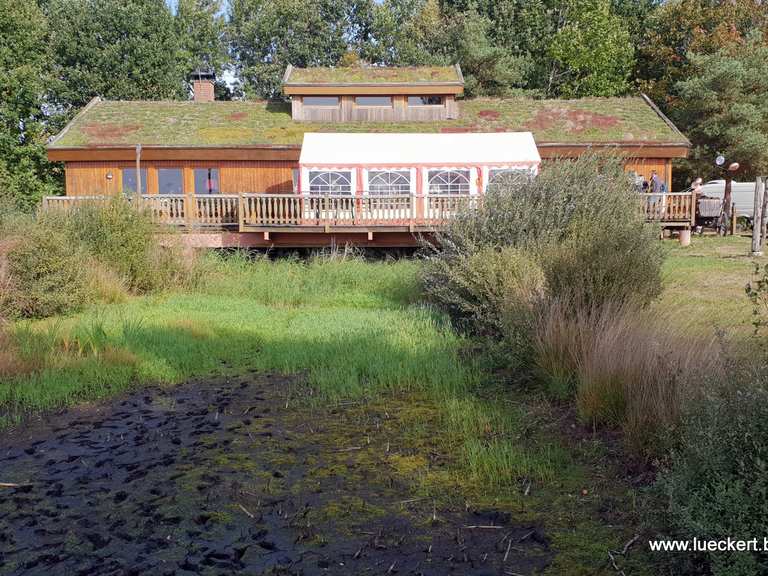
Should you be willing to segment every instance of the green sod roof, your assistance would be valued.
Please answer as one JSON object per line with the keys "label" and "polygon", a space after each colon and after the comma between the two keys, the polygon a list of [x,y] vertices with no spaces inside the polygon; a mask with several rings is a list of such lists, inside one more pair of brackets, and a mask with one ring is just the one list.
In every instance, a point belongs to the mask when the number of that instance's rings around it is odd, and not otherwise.
{"label": "green sod roof", "polygon": [[284,84],[315,85],[340,84],[351,84],[430,83],[463,82],[454,66],[393,67],[352,66],[354,67],[327,67],[291,68]]}
{"label": "green sod roof", "polygon": [[294,122],[290,114],[290,104],[256,101],[197,103],[189,101],[96,101],[83,110],[51,144],[51,148],[147,145],[180,147],[267,145],[301,145],[304,132],[467,132],[532,131],[537,143],[587,144],[592,143],[643,143],[688,144],[687,140],[641,97],[622,98],[592,98],[576,100],[488,99],[460,100],[460,119],[434,122],[332,123]]}

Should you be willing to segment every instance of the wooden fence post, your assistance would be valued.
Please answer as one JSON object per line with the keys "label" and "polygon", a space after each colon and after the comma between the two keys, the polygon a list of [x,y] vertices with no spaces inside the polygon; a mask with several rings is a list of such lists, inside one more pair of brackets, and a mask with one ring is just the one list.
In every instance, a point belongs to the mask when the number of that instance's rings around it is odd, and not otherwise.
{"label": "wooden fence post", "polygon": [[758,256],[762,255],[762,222],[764,216],[762,212],[763,206],[763,195],[764,193],[762,176],[756,177],[755,185],[753,209],[753,219],[752,241],[751,252],[752,256]]}

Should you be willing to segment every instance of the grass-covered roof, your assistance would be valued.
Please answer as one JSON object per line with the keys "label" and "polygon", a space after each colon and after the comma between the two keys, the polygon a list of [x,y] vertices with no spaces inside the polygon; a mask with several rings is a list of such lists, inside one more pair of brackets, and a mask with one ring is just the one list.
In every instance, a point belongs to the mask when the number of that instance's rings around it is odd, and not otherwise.
{"label": "grass-covered roof", "polygon": [[294,68],[290,69],[285,84],[310,84],[315,85],[338,84],[352,84],[429,83],[462,82],[455,66],[388,67],[359,66],[351,67],[326,67]]}
{"label": "grass-covered roof", "polygon": [[258,101],[197,103],[189,101],[97,101],[79,114],[52,144],[53,148],[145,145],[181,147],[265,145],[301,145],[304,132],[467,132],[532,131],[537,143],[674,143],[685,144],[686,140],[640,97],[621,98],[589,98],[577,100],[477,99],[460,100],[460,119],[431,122],[337,123],[293,122],[289,104]]}

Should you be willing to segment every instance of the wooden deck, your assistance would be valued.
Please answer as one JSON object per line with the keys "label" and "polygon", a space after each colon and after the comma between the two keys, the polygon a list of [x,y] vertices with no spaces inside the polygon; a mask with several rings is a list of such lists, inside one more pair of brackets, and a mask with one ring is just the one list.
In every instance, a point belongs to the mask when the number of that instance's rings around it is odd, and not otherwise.
{"label": "wooden deck", "polygon": [[[278,194],[221,194],[217,195],[146,195],[130,199],[138,207],[148,211],[156,223],[198,233],[218,231],[222,232],[258,234],[268,241],[271,234],[339,235],[364,234],[371,240],[374,233],[430,233],[437,230],[458,213],[477,208],[482,200],[480,195],[354,195]],[[657,223],[664,227],[691,227],[695,222],[696,197],[687,193],[642,194],[639,204],[647,221]],[[85,202],[106,202],[109,196],[55,196],[45,198],[41,207],[45,210],[64,210]]]}
{"label": "wooden deck", "polygon": [[[139,208],[149,211],[155,223],[198,230],[203,229],[238,230],[242,232],[364,232],[368,231],[387,232],[433,231],[459,212],[477,207],[481,197],[465,195],[381,195],[373,196],[286,194],[240,194],[236,195],[145,195],[132,200]],[[104,196],[54,196],[43,199],[43,210],[64,210],[85,202],[103,202],[109,199]]]}

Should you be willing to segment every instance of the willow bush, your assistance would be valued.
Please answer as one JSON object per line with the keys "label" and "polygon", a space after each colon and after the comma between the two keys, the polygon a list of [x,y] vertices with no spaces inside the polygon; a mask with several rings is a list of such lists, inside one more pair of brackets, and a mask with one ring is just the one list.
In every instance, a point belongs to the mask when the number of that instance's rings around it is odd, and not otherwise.
{"label": "willow bush", "polygon": [[119,301],[131,294],[140,294],[189,284],[197,279],[198,271],[195,259],[173,246],[160,246],[157,230],[149,215],[134,208],[123,198],[117,197],[105,203],[85,203],[64,211],[42,212],[36,215],[5,215],[0,235],[0,314],[10,318],[27,317],[43,317],[77,311],[90,302],[100,301],[111,302]]}
{"label": "willow bush", "polygon": [[441,266],[450,268],[467,256],[483,250],[498,250],[509,246],[519,250],[543,269],[548,291],[552,296],[591,307],[606,302],[618,303],[629,300],[646,303],[660,293],[663,255],[655,229],[644,222],[636,192],[619,159],[598,155],[585,155],[577,159],[550,163],[536,178],[512,177],[490,187],[481,207],[458,217],[439,236],[428,257],[426,285],[430,293],[435,285],[429,276]]}

